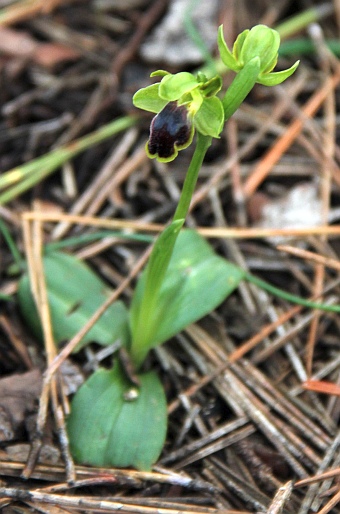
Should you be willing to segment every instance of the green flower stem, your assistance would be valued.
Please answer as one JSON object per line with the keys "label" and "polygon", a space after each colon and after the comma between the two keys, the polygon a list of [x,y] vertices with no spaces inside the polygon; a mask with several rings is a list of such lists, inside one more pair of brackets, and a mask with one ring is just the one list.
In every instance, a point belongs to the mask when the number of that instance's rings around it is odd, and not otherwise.
{"label": "green flower stem", "polygon": [[173,218],[173,221],[184,220],[187,216],[199,173],[206,153],[211,144],[212,140],[211,136],[205,136],[198,132],[197,135],[197,141],[195,150],[186,175],[178,205]]}
{"label": "green flower stem", "polygon": [[222,101],[225,115],[225,121],[227,121],[236,111],[240,106],[255,85],[260,71],[260,59],[254,56],[240,72],[238,72],[228,89]]}
{"label": "green flower stem", "polygon": [[196,146],[194,153],[187,172],[179,202],[172,222],[160,235],[155,243],[151,253],[145,273],[145,286],[143,292],[142,300],[138,309],[132,305],[131,311],[136,313],[136,319],[132,319],[132,344],[130,349],[130,353],[132,361],[137,369],[141,366],[149,350],[153,347],[156,342],[153,337],[157,328],[161,322],[157,316],[157,306],[158,298],[168,267],[178,235],[188,213],[193,193],[196,185],[198,174],[201,168],[205,154],[211,144],[212,138],[209,136],[204,136],[198,132]]}

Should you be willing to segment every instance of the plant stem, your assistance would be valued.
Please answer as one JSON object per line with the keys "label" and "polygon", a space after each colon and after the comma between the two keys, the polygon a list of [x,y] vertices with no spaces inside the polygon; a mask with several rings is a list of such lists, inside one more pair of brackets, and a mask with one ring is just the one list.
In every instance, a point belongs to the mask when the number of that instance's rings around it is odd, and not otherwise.
{"label": "plant stem", "polygon": [[130,349],[130,356],[137,369],[141,366],[148,352],[155,344],[154,336],[160,321],[157,315],[157,306],[158,296],[165,278],[168,267],[178,235],[188,213],[192,197],[205,154],[213,138],[197,133],[196,147],[186,175],[178,205],[172,223],[160,234],[153,247],[145,272],[145,285],[141,301],[138,301],[138,285],[135,292],[134,299],[130,310],[132,333],[132,343]]}
{"label": "plant stem", "polygon": [[211,144],[212,140],[211,136],[205,136],[200,133],[197,133],[197,141],[195,150],[186,175],[178,205],[174,215],[173,221],[177,221],[181,219],[185,219],[188,213],[191,201],[196,184],[199,172],[201,168],[205,154]]}
{"label": "plant stem", "polygon": [[256,57],[249,61],[246,65],[235,77],[228,89],[222,101],[225,114],[225,122],[233,115],[243,102],[254,86],[258,77],[260,70],[260,59]]}

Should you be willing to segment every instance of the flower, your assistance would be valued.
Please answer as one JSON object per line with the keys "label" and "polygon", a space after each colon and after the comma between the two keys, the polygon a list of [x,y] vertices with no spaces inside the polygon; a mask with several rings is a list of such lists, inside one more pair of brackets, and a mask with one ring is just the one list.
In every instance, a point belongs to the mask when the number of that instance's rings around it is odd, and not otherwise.
{"label": "flower", "polygon": [[259,59],[260,63],[260,70],[256,82],[266,86],[270,86],[277,85],[281,83],[293,74],[300,62],[298,61],[288,69],[278,72],[272,72],[277,63],[280,43],[280,37],[278,32],[264,25],[258,25],[249,30],[243,31],[237,38],[233,46],[233,51],[231,52],[226,45],[223,34],[223,26],[219,26],[218,39],[218,46],[222,61],[229,68],[236,72],[240,71],[255,58]]}
{"label": "flower", "polygon": [[149,157],[152,158],[156,157],[162,161],[166,161],[174,159],[177,155],[179,150],[186,148],[191,144],[194,132],[194,128],[188,112],[185,105],[178,105],[175,100],[166,104],[164,108],[153,118],[150,128],[150,135],[146,150]]}
{"label": "flower", "polygon": [[162,76],[162,81],[137,91],[133,98],[134,106],[157,114],[151,122],[149,139],[146,145],[147,155],[151,158],[155,158],[162,162],[170,162],[176,158],[178,151],[188,147],[192,141],[195,129],[207,136],[218,137],[223,127],[224,119],[224,111],[221,101],[215,96],[221,88],[221,78],[217,76],[209,80],[201,73],[196,78],[193,74],[186,72],[181,72],[174,75],[159,69],[150,76]]}

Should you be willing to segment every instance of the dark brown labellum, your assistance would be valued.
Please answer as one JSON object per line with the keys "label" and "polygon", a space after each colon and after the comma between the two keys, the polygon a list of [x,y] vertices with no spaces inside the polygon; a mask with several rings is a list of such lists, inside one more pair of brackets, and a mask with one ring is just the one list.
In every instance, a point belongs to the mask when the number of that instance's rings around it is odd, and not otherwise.
{"label": "dark brown labellum", "polygon": [[187,109],[184,105],[178,106],[176,102],[170,102],[153,118],[150,129],[150,135],[148,143],[148,150],[151,157],[157,157],[162,160],[171,160],[177,155],[177,151],[186,147],[191,143],[193,132],[191,122],[189,118]]}

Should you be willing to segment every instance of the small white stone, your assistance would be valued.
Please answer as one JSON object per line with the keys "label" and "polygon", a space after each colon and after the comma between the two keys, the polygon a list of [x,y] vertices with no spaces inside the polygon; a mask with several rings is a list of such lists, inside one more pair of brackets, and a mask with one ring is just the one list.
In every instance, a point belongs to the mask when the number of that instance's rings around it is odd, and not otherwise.
{"label": "small white stone", "polygon": [[[146,61],[153,62],[161,61],[171,65],[198,64],[203,61],[202,54],[200,50],[187,33],[185,28],[184,21],[192,0],[174,0],[170,5],[169,11],[163,20],[161,24],[157,26],[153,33],[141,47],[141,55]],[[218,0],[201,0],[196,2],[191,15],[193,23],[210,51],[216,42],[217,26]]]}

